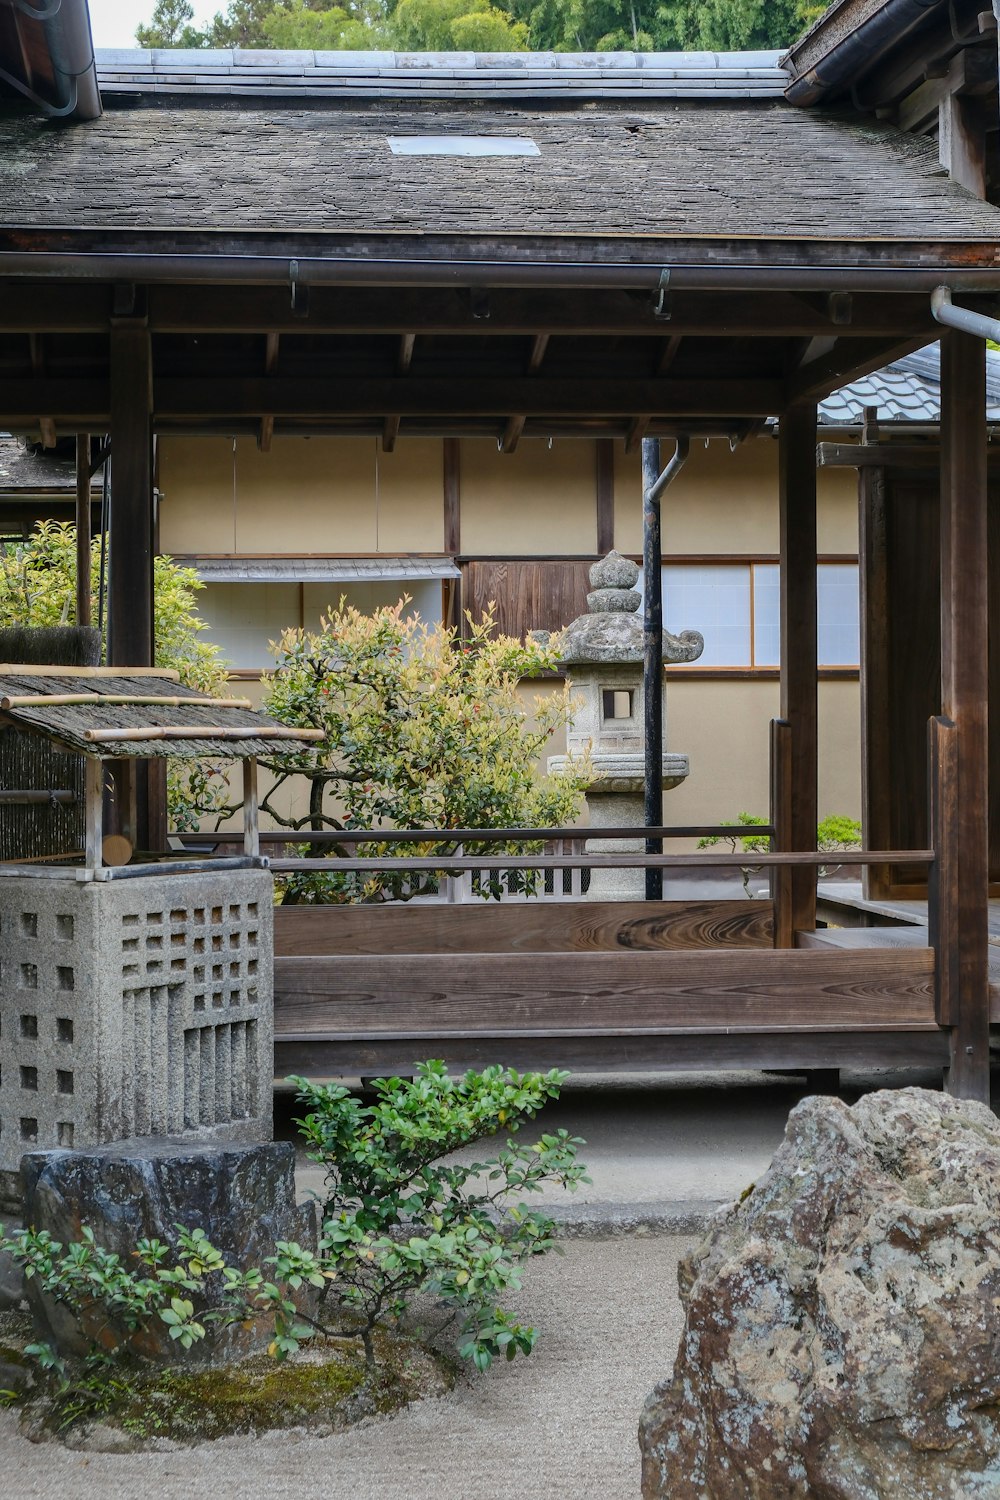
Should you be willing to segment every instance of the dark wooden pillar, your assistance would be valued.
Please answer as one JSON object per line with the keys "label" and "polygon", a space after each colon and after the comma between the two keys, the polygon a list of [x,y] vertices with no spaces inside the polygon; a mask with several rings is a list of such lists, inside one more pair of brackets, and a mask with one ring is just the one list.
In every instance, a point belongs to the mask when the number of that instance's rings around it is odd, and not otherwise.
{"label": "dark wooden pillar", "polygon": [[112,479],[108,584],[108,664],[146,666],[153,664],[153,525],[152,361],[150,335],[144,319],[127,318],[114,321],[111,332],[110,382]]}
{"label": "dark wooden pillar", "polygon": [[[893,847],[890,795],[892,780],[888,708],[890,700],[890,616],[888,562],[888,536],[885,470],[879,465],[864,466],[859,474],[859,542],[861,630],[862,822],[865,849],[887,849]],[[863,894],[870,899],[889,894],[893,872],[885,865],[864,867],[862,874]],[[878,442],[877,408],[866,408],[862,442],[867,446]]]}
{"label": "dark wooden pillar", "polygon": [[[456,438],[444,438],[443,443],[443,529],[444,550],[455,561],[461,550],[461,467],[460,440]],[[448,604],[447,622],[455,628],[461,637],[465,630],[462,579],[451,580]]]}
{"label": "dark wooden pillar", "polygon": [[89,628],[92,623],[91,537],[91,444],[89,434],[76,434],[76,503],[75,512],[76,534],[76,625]]}
{"label": "dark wooden pillar", "polygon": [[[790,770],[788,842],[795,852],[816,849],[817,808],[817,544],[816,515],[816,405],[803,403],[789,408],[780,419],[779,446],[781,718],[788,723]],[[815,868],[794,868],[790,880],[791,930],[814,930],[816,918]]]}
{"label": "dark wooden pillar", "polygon": [[941,720],[938,737],[951,739],[950,751],[932,757],[932,773],[937,779],[931,798],[938,866],[932,885],[932,934],[939,949],[937,969],[937,1015],[951,1030],[951,1059],[945,1086],[955,1095],[989,1101],[988,869],[988,606],[985,347],[979,338],[949,329],[942,334],[941,568]]}
{"label": "dark wooden pillar", "polygon": [[615,464],[614,441],[610,439],[596,439],[596,549],[601,558],[614,548],[614,474]]}
{"label": "dark wooden pillar", "polygon": [[[110,369],[111,510],[109,531],[107,661],[110,666],[150,666],[154,662],[153,575],[155,536],[153,481],[152,364],[150,335],[145,318],[134,315],[112,319]],[[130,841],[141,851],[159,851],[166,845],[165,762],[155,760],[135,766],[135,822]]]}

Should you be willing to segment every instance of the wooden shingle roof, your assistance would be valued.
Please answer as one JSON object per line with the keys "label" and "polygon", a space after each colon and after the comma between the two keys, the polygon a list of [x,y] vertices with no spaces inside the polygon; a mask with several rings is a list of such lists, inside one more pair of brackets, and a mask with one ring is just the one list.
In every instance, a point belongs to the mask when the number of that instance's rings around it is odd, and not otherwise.
{"label": "wooden shingle roof", "polygon": [[265,755],[268,751],[305,751],[320,736],[318,731],[293,731],[249,706],[246,700],[217,700],[177,683],[175,672],[109,670],[105,672],[44,670],[13,664],[0,667],[0,718],[5,723],[42,734],[64,748],[91,756],[116,757],[240,758]]}
{"label": "wooden shingle roof", "polygon": [[[351,105],[318,109],[205,105],[108,110],[102,118],[62,132],[29,115],[0,118],[0,229],[261,231],[512,237],[522,236],[924,242],[983,242],[1000,240],[1000,209],[974,198],[942,173],[932,141],[847,115],[801,110],[773,100],[709,102],[686,100],[641,107],[612,102],[547,110],[506,105]],[[538,146],[538,156],[466,157],[393,155],[388,136],[445,135],[529,137]]]}

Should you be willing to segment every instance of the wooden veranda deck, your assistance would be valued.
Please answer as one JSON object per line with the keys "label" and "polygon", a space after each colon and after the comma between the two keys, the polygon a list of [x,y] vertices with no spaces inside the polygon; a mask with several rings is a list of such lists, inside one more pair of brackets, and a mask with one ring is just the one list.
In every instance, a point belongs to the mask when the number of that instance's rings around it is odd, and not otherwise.
{"label": "wooden veranda deck", "polygon": [[[453,903],[446,899],[383,905],[278,907],[275,928],[275,1073],[342,1076],[412,1070],[414,1062],[434,1055],[459,1068],[502,1062],[513,1066],[600,1071],[789,1067],[810,1071],[855,1066],[945,1066],[948,1040],[935,1018],[935,954],[928,942],[872,950],[782,948],[781,872],[823,857],[774,854],[754,857],[774,870],[776,900],[588,901],[578,897]],[[275,860],[275,869],[405,867],[444,870],[461,880],[472,866],[502,873],[513,867],[556,868],[560,890],[568,869],[739,864],[739,857],[720,855],[557,855],[496,858],[480,856],[413,860]]]}

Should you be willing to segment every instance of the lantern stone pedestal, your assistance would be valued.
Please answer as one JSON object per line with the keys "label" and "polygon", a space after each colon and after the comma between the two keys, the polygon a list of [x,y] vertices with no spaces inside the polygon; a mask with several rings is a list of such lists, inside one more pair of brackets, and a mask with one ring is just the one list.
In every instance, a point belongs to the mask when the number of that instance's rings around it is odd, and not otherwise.
{"label": "lantern stone pedestal", "polygon": [[[597,828],[644,826],[644,747],[643,626],[638,614],[642,596],[634,589],[640,572],[636,564],[614,551],[591,568],[587,610],[562,632],[560,658],[580,706],[567,737],[567,756],[550,757],[548,764],[553,771],[588,752],[594,775],[585,793],[591,827]],[[594,900],[641,900],[646,892],[643,870],[593,870],[587,898]],[[684,631],[678,636],[663,632],[663,662],[678,663],[695,661],[704,649],[703,637],[697,631]],[[687,755],[665,751],[662,760],[662,786],[665,791],[678,786],[690,773]],[[588,853],[643,853],[643,839],[597,839],[587,844]],[[666,735],[666,707],[664,703],[664,731]]]}

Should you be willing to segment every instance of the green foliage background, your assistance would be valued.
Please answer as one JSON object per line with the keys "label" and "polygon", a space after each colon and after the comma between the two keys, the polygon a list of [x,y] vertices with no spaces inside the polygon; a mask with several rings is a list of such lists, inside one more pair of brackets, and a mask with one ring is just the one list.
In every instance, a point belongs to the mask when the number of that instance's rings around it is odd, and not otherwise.
{"label": "green foliage background", "polygon": [[149,24],[136,27],[136,41],[143,47],[361,49],[509,51],[714,50],[774,49],[789,46],[824,8],[810,0],[508,0],[501,6],[486,0],[286,0],[232,0],[201,30],[193,25],[194,10],[188,0],[158,0]]}

